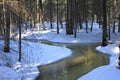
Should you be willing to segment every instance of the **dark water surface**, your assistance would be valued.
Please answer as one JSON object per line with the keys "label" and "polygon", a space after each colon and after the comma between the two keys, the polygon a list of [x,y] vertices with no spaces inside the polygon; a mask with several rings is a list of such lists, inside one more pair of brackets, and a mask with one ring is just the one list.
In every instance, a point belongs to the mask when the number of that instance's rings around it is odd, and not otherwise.
{"label": "dark water surface", "polygon": [[[97,44],[84,44],[86,45],[80,44],[68,45],[64,44],[60,44],[57,46],[63,46],[71,49],[72,51],[73,49],[73,54],[71,56],[59,61],[46,65],[39,66],[39,69],[41,73],[36,80],[78,80],[76,79],[83,75],[96,68],[97,67],[108,64],[109,60],[108,55],[98,54],[100,53],[95,50],[95,48],[99,45]],[[56,45],[55,43],[54,45]]]}

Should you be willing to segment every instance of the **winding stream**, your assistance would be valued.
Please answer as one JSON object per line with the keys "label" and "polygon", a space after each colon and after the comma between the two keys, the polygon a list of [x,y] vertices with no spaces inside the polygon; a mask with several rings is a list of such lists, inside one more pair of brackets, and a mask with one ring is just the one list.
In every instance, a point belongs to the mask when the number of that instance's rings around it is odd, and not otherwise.
{"label": "winding stream", "polygon": [[[77,80],[77,78],[87,73],[97,67],[108,64],[109,58],[108,60],[108,55],[98,54],[100,53],[95,50],[96,46],[98,46],[98,44],[88,44],[82,45],[84,44],[74,45],[70,45],[60,44],[56,46],[67,46],[65,47],[69,48],[73,50],[73,52],[72,56],[69,57],[59,61],[46,65],[40,66],[39,67],[41,73],[40,76],[38,76],[36,80]],[[52,44],[55,45],[57,44]]]}

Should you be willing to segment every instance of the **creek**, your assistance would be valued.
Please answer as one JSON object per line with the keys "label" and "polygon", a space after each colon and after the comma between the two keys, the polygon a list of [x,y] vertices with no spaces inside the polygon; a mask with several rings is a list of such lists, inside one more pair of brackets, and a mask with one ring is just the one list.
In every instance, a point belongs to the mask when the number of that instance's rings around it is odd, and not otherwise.
{"label": "creek", "polygon": [[103,65],[107,65],[109,62],[109,56],[104,54],[102,54],[95,50],[95,48],[99,45],[101,44],[64,44],[52,43],[48,43],[51,45],[66,47],[72,50],[73,52],[74,53],[70,56],[66,58],[50,64],[44,65],[38,67],[41,73],[40,72],[40,76],[38,76],[36,80],[77,80],[78,77],[79,79],[79,77],[84,75],[94,69],[98,67]]}

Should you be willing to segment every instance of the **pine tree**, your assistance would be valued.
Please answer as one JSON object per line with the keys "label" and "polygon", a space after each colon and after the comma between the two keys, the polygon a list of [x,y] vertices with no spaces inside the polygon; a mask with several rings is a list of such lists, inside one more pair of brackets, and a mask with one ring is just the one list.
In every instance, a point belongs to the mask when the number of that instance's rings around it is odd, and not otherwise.
{"label": "pine tree", "polygon": [[107,41],[107,21],[106,17],[107,19],[106,10],[106,0],[102,0],[102,5],[103,3],[102,7],[103,5],[103,33],[102,38],[103,36],[102,41],[102,46],[106,46],[108,44]]}

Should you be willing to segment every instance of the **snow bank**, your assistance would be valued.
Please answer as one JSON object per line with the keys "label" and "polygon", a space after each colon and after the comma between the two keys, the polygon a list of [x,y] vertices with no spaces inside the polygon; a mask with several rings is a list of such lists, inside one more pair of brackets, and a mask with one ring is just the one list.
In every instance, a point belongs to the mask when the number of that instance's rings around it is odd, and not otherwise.
{"label": "snow bank", "polygon": [[[10,43],[10,47],[13,49],[9,52],[11,53],[4,53],[4,52],[0,50],[0,64],[3,65],[8,65],[10,68],[9,69],[2,67],[3,68],[8,72],[6,75],[2,74],[1,74],[3,71],[2,72],[0,71],[0,80],[4,80],[8,80],[7,78],[7,76],[11,78],[9,80],[17,80],[17,78],[14,76],[12,77],[11,75],[14,75],[16,73],[16,76],[18,73],[20,77],[24,80],[33,80],[38,76],[39,72],[38,68],[36,67],[44,64],[48,64],[59,60],[69,56],[72,54],[71,50],[63,47],[52,46],[38,43],[22,41],[22,58],[21,62],[18,62],[18,55],[20,55],[16,52],[14,51],[18,51],[18,42],[16,41],[11,41]],[[0,41],[0,43],[1,45],[4,43]],[[1,50],[3,48],[0,46]],[[6,76],[6,78],[4,79],[3,78]],[[10,76],[9,74],[10,72],[11,74]],[[12,69],[14,72],[11,71]],[[18,80],[20,79],[20,78],[18,79]],[[11,67],[11,70],[10,69]]]}
{"label": "snow bank", "polygon": [[17,72],[16,72],[12,69],[8,67],[4,66],[0,66],[0,80],[21,80],[21,78]]}
{"label": "snow bank", "polygon": [[112,55],[110,57],[110,64],[105,66],[100,66],[102,67],[97,68],[85,75],[79,78],[78,80],[120,80],[119,78],[120,70],[120,69],[119,69],[115,66],[117,66],[118,58],[117,60],[118,56],[119,52],[120,54],[119,50],[118,46],[117,46],[114,44],[109,44],[109,45],[105,47],[102,47],[100,46],[95,49],[106,54]]}

